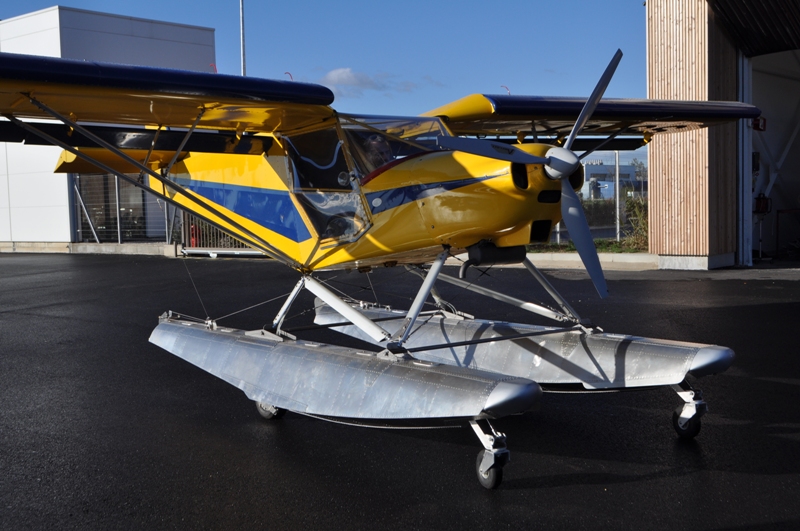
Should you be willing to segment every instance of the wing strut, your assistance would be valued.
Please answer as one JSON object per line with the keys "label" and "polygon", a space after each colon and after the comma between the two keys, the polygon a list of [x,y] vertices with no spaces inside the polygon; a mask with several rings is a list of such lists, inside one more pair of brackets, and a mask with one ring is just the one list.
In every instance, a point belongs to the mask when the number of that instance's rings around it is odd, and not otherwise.
{"label": "wing strut", "polygon": [[[159,125],[158,129],[157,129],[151,142],[151,144],[147,154],[142,164],[143,166],[147,166],[154,150],[157,141],[162,130],[162,125]],[[139,179],[143,180],[144,176],[144,172],[140,170]]]}
{"label": "wing strut", "polygon": [[[181,209],[181,204],[166,195],[166,188],[171,189],[176,195],[180,195],[201,208],[208,211],[239,231],[251,240],[251,244],[269,256],[297,270],[302,270],[302,266],[278,250],[254,233],[209,204],[201,201],[167,178],[144,166],[139,162],[71,120],[68,119],[32,97],[28,96],[32,103],[55,118],[61,121],[122,159],[140,169],[140,173],[146,173],[164,186],[165,192],[162,198]],[[3,116],[16,125],[54,145],[58,146],[92,164],[104,171],[123,179],[135,186],[152,193],[153,190],[127,175],[112,168],[91,157],[71,146],[49,135],[9,114]],[[201,216],[208,222],[226,232],[229,231],[218,223]]]}
{"label": "wing strut", "polygon": [[[122,152],[117,153],[115,147],[112,151],[112,146],[73,121],[67,118],[31,96],[29,96],[31,103],[35,106],[76,130],[87,137],[113,152],[119,156]],[[163,170],[164,174],[169,174],[172,167],[177,160],[184,147],[195,130],[198,123],[206,111],[206,108],[201,108],[197,116],[182,140],[169,163]],[[160,126],[152,142],[150,151],[147,155],[148,161],[156,141],[161,130]],[[138,164],[138,162],[126,156],[131,162]]]}
{"label": "wing strut", "polygon": [[172,167],[177,160],[184,147],[193,133],[197,125],[207,109],[203,108],[202,107],[195,120],[180,143],[168,165],[162,170],[164,175],[168,175]]}

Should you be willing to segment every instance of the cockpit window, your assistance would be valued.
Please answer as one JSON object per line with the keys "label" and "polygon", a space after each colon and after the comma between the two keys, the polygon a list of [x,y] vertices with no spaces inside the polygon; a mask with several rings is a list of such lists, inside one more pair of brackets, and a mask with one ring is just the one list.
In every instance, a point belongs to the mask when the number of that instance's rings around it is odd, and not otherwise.
{"label": "cockpit window", "polygon": [[294,178],[294,189],[312,188],[317,189],[344,189],[351,190],[348,181],[339,182],[339,174],[343,172],[347,174],[349,170],[343,151],[342,143],[339,138],[336,129],[332,127],[312,132],[284,137],[291,167]]}
{"label": "cockpit window", "polygon": [[438,118],[415,117],[411,118],[348,115],[340,117],[339,124],[315,130],[281,136],[281,141],[286,151],[288,165],[291,176],[291,192],[322,241],[334,245],[356,240],[369,226],[369,215],[359,182],[406,157],[438,149],[436,138],[448,134]]}
{"label": "cockpit window", "polygon": [[340,138],[336,127],[330,127],[319,130],[281,137],[286,150],[288,163],[292,178],[292,193],[322,241],[328,241],[332,245],[355,240],[368,226],[368,216],[365,211],[363,195],[353,185],[343,142]]}
{"label": "cockpit window", "polygon": [[363,177],[391,162],[419,153],[437,150],[436,138],[448,134],[438,118],[425,118],[421,117],[407,118],[354,115],[341,116],[341,125],[347,137],[351,154]]}

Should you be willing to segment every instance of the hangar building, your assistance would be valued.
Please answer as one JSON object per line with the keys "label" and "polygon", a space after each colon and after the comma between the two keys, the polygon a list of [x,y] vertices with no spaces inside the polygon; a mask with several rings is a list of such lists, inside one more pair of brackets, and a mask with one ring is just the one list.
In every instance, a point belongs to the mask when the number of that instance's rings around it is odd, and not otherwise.
{"label": "hangar building", "polygon": [[733,124],[691,132],[655,136],[649,147],[649,252],[658,255],[660,268],[703,269],[736,265],[753,265],[753,253],[789,253],[800,244],[800,152],[794,147],[800,127],[800,4],[792,0],[646,0],[647,28],[648,97],[661,99],[736,100],[754,104],[762,110],[762,118],[756,122]]}

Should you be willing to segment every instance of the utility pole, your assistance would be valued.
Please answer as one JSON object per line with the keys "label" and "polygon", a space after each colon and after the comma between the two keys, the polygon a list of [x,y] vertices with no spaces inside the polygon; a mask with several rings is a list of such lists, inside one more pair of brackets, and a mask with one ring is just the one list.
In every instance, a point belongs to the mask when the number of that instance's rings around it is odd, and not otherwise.
{"label": "utility pole", "polygon": [[239,0],[240,6],[240,35],[241,57],[241,75],[246,77],[246,67],[245,44],[245,37],[244,14],[244,0]]}
{"label": "utility pole", "polygon": [[615,213],[616,235],[616,241],[621,241],[620,214],[620,178],[619,155],[619,151],[615,151]]}

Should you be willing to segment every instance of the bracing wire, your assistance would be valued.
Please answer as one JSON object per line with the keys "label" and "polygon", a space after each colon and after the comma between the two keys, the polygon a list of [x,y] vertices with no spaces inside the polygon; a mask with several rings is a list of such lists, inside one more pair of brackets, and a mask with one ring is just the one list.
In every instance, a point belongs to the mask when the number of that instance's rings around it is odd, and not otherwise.
{"label": "bracing wire", "polygon": [[375,303],[379,305],[377,294],[373,285],[370,277],[371,277],[370,273],[367,273],[366,276],[375,299]]}
{"label": "bracing wire", "polygon": [[282,298],[286,298],[292,292],[286,292],[286,293],[270,299],[250,306],[215,319],[215,321],[219,321],[226,318],[246,311]]}
{"label": "bracing wire", "polygon": [[197,295],[204,312],[207,318],[209,318],[209,314],[203,302],[198,289],[197,288],[192,276],[187,265],[186,264],[185,260],[180,260],[183,262],[184,266],[192,284]]}

